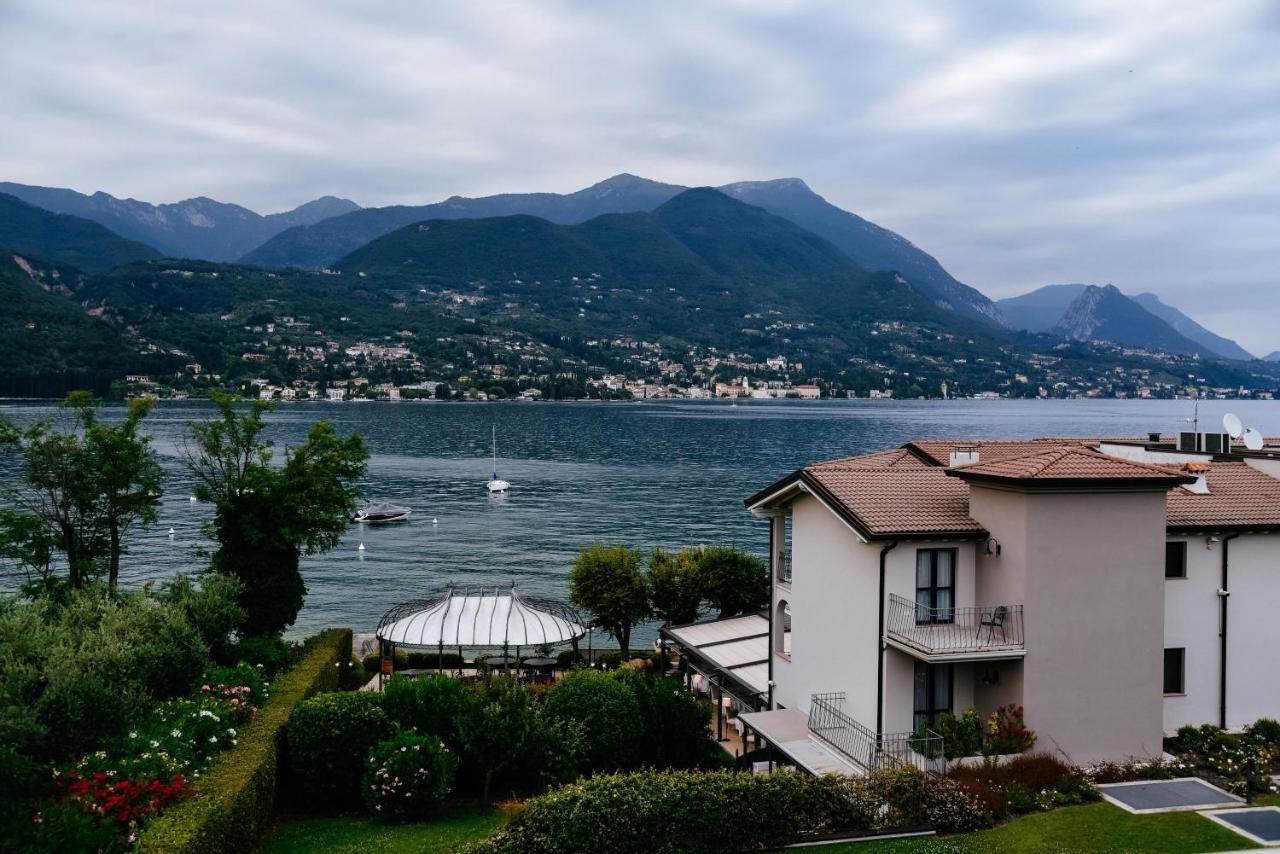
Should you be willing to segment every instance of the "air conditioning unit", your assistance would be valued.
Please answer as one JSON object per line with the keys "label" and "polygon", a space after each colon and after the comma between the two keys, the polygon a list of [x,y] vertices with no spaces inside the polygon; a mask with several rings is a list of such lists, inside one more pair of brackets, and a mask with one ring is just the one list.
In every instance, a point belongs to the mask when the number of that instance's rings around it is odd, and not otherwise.
{"label": "air conditioning unit", "polygon": [[1231,452],[1232,444],[1232,439],[1229,433],[1198,433],[1189,431],[1178,433],[1177,451],[1185,453],[1196,453],[1225,454]]}

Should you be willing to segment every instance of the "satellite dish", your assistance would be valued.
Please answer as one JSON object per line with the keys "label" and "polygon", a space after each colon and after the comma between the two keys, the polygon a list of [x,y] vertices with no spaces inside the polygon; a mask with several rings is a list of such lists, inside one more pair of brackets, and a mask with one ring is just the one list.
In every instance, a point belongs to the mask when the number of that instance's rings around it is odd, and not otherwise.
{"label": "satellite dish", "polygon": [[1241,419],[1233,413],[1228,413],[1223,416],[1222,423],[1225,431],[1234,439],[1238,440],[1242,438],[1244,429]]}
{"label": "satellite dish", "polygon": [[1264,438],[1260,432],[1253,428],[1247,428],[1243,434],[1243,438],[1246,448],[1252,451],[1258,451],[1264,449]]}

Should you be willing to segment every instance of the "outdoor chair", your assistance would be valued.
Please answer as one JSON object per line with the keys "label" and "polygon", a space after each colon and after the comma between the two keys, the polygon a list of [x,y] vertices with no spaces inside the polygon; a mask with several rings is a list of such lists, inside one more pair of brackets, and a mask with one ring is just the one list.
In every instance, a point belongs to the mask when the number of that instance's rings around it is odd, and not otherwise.
{"label": "outdoor chair", "polygon": [[984,628],[988,631],[988,641],[993,639],[995,631],[999,631],[1003,640],[1007,640],[1004,625],[1009,610],[1007,606],[1001,605],[981,617],[978,633],[979,639]]}

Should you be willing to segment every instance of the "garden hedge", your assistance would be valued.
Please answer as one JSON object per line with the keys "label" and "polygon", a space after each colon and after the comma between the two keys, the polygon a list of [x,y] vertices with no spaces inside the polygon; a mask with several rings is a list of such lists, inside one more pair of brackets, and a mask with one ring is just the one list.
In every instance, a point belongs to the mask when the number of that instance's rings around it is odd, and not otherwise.
{"label": "garden hedge", "polygon": [[283,731],[297,705],[312,695],[337,689],[340,670],[336,665],[351,658],[352,632],[348,629],[330,629],[309,640],[303,654],[294,667],[271,683],[271,697],[259,711],[254,721],[241,731],[238,747],[221,755],[197,784],[197,796],[175,808],[151,824],[138,839],[138,847],[141,851],[208,853],[255,850],[269,825],[274,805]]}

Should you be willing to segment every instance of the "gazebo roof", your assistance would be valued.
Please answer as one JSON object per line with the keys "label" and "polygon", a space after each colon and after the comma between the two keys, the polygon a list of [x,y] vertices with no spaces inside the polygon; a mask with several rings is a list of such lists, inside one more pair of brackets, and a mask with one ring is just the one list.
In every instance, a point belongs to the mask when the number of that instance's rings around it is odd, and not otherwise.
{"label": "gazebo roof", "polygon": [[392,608],[381,618],[376,637],[400,646],[427,647],[509,647],[564,643],[585,636],[587,630],[580,616],[565,604],[551,599],[520,596],[513,587],[508,592],[500,592],[497,588],[458,590],[450,588],[439,596],[407,602]]}

